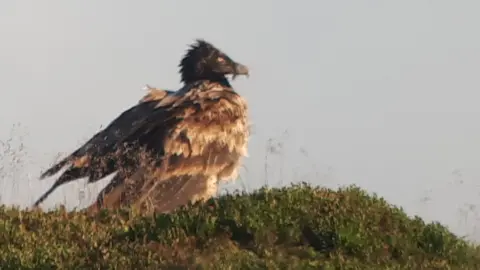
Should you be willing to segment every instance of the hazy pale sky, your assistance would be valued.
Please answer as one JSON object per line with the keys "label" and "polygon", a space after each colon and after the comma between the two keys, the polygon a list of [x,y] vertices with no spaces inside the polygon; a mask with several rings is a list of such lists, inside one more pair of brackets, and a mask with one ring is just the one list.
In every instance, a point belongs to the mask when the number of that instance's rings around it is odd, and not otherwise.
{"label": "hazy pale sky", "polygon": [[[272,1],[146,1],[4,1],[0,3],[0,128],[0,141],[7,142],[0,150],[1,203],[28,206],[53,183],[53,179],[39,181],[38,176],[60,153],[62,157],[72,151],[124,110],[135,104],[144,93],[144,84],[176,90],[180,85],[177,65],[187,47],[195,38],[204,38],[223,50],[234,59],[250,67],[251,77],[235,80],[232,85],[248,100],[254,132],[249,145],[250,153],[239,181],[224,187],[229,190],[258,188],[266,183],[277,186],[303,181],[330,187],[354,184],[373,192],[402,207],[411,215],[418,214],[428,220],[439,220],[461,235],[469,234],[471,238],[480,239],[476,224],[480,224],[480,214],[462,212],[479,205],[480,191],[480,105],[480,38],[478,34],[480,1]],[[60,188],[42,205],[47,208],[66,201],[68,208],[90,204],[109,178],[95,185],[87,186],[84,180]],[[270,138],[277,152],[265,157]]]}

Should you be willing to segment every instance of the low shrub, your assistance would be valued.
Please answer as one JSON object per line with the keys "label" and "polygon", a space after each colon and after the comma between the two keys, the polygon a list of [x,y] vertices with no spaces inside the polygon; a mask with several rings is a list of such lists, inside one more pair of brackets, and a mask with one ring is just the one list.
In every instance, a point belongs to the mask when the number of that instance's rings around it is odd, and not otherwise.
{"label": "low shrub", "polygon": [[201,203],[186,206],[171,214],[147,216],[124,209],[113,211],[103,211],[94,217],[90,217],[81,212],[68,212],[61,210],[45,213],[0,207],[0,269],[243,269],[480,269],[480,255],[479,248],[454,235],[438,223],[426,223],[418,217],[408,217],[401,209],[388,204],[385,200],[353,186],[335,191],[303,184],[277,189],[261,189],[250,194],[243,193],[227,195]]}

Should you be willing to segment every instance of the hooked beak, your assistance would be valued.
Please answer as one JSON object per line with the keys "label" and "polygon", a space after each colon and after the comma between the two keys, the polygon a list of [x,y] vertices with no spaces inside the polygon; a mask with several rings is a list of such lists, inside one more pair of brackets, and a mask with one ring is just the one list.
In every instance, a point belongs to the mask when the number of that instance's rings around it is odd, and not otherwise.
{"label": "hooked beak", "polygon": [[248,79],[249,75],[249,71],[248,68],[244,65],[237,63],[235,67],[235,71],[233,75],[232,79],[235,79],[237,75],[245,75]]}

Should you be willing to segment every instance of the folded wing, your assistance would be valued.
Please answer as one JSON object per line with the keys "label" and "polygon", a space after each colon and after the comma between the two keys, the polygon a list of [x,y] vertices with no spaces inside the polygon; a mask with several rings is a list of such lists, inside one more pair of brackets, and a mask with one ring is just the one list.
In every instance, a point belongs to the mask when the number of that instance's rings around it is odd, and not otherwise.
{"label": "folded wing", "polygon": [[119,159],[122,155],[121,150],[117,148],[117,144],[118,140],[127,134],[145,119],[150,113],[154,111],[157,103],[174,92],[152,88],[149,87],[149,92],[140,100],[138,104],[125,111],[108,125],[107,127],[96,134],[87,142],[68,156],[55,164],[44,172],[40,177],[41,180],[57,173],[66,166],[67,168],[54,183],[50,189],[46,192],[35,202],[34,206],[38,206],[42,202],[57,188],[63,184],[82,178],[88,177],[88,182],[95,182],[113,173],[118,169],[119,164]]}
{"label": "folded wing", "polygon": [[99,196],[97,202],[88,209],[93,210],[102,207],[113,208],[122,205],[131,205],[141,207],[151,206],[156,212],[167,212],[189,201],[207,199],[216,193],[218,180],[227,180],[235,178],[242,158],[247,154],[246,148],[248,136],[247,109],[245,101],[230,88],[218,83],[211,83],[207,81],[201,81],[184,87],[179,93],[158,101],[155,109],[117,142],[132,147],[135,159],[129,160],[130,164],[125,163],[119,171],[119,177],[106,186]]}

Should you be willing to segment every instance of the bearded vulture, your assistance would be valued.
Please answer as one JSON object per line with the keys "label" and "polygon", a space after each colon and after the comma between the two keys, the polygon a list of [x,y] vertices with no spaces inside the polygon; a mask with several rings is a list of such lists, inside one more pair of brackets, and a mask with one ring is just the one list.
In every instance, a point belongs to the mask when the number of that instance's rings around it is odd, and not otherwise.
{"label": "bearded vulture", "polygon": [[93,183],[111,174],[116,173],[108,185],[100,192],[95,203],[87,208],[87,212],[94,213],[103,208],[115,208],[125,206],[132,206],[157,212],[169,212],[181,205],[210,198],[217,192],[219,181],[235,180],[243,157],[247,155],[247,145],[249,134],[249,121],[246,101],[232,87],[225,75],[232,75],[233,80],[237,75],[249,75],[247,67],[232,60],[229,56],[205,40],[198,39],[188,49],[179,66],[183,87],[177,91],[170,91],[150,88],[149,93],[141,99],[137,105],[124,112],[105,128],[96,134],[82,146],[64,159],[55,164],[41,175],[40,180],[55,174],[63,168],[67,167],[50,189],[35,202],[34,207],[38,207],[58,186],[88,176],[88,182]]}

